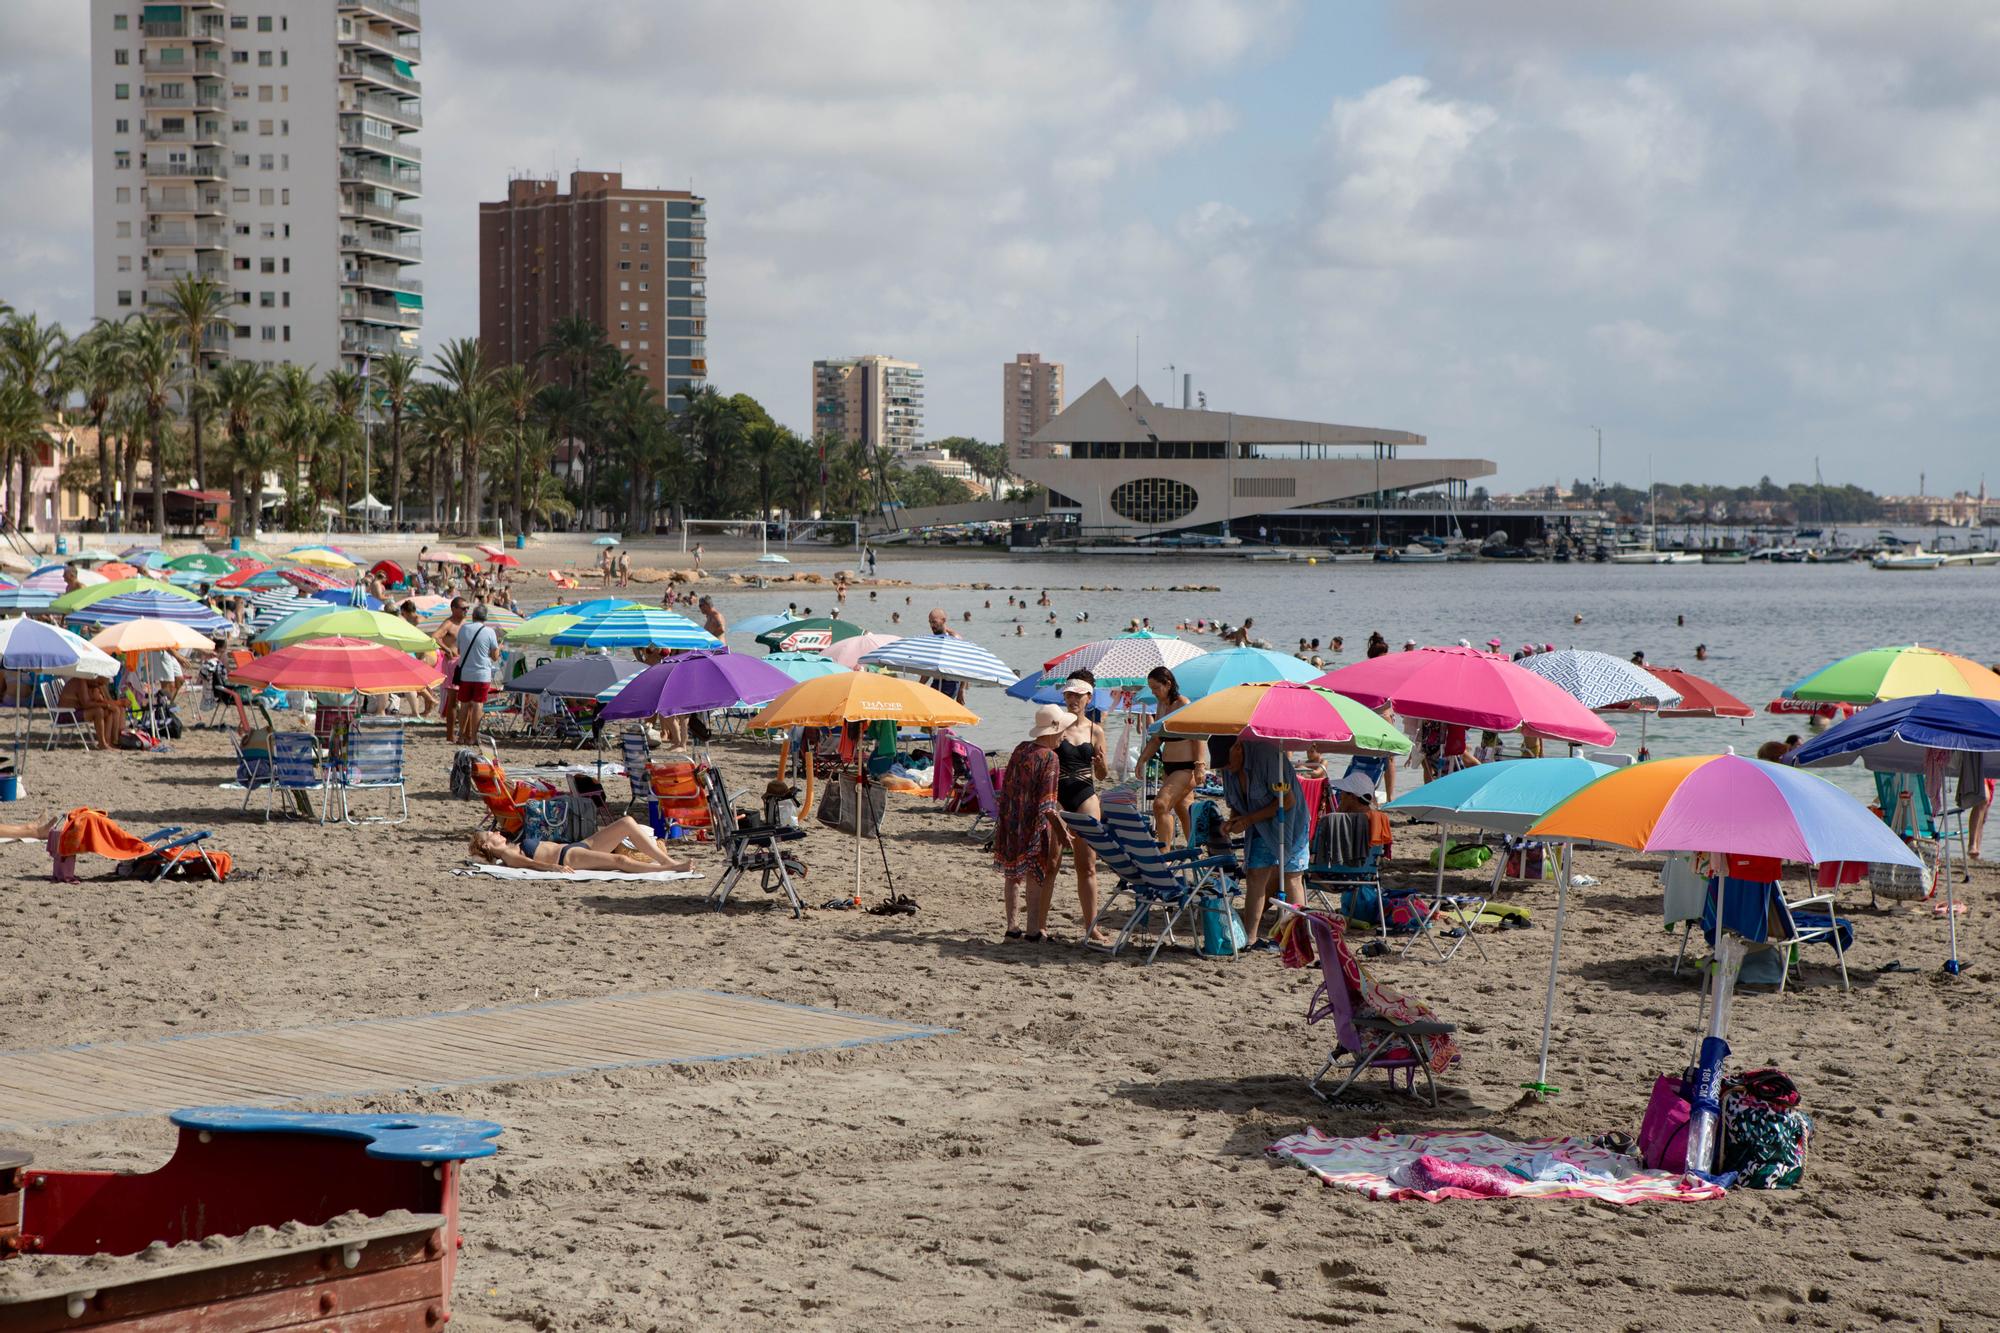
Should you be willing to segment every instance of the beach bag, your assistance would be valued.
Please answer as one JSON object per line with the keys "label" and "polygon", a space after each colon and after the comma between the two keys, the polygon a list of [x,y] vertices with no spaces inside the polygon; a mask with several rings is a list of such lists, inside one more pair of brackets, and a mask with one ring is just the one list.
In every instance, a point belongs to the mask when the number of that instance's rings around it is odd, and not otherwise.
{"label": "beach bag", "polygon": [[1931,865],[1936,861],[1936,843],[1917,839],[1909,845],[1921,863],[1915,867],[1871,862],[1868,873],[1868,881],[1871,893],[1875,898],[1899,901],[1928,900],[1935,894],[1936,884]]}
{"label": "beach bag", "polygon": [[523,842],[533,839],[552,840],[568,843],[582,841],[598,830],[596,805],[587,797],[576,793],[559,793],[523,802]]}
{"label": "beach bag", "polygon": [[460,748],[455,752],[449,776],[449,790],[453,799],[470,800],[475,797],[474,775],[476,766],[481,757],[478,751],[468,748]]}
{"label": "beach bag", "polygon": [[1219,895],[1204,896],[1201,908],[1199,953],[1207,957],[1221,957],[1234,956],[1247,946],[1247,936],[1236,913],[1227,900]]}
{"label": "beach bag", "polygon": [[827,783],[817,813],[818,821],[824,826],[851,835],[857,833],[857,805],[859,813],[859,835],[866,837],[877,836],[881,819],[886,807],[886,796],[881,788],[874,786],[862,787],[858,802],[854,784],[843,776]]}
{"label": "beach bag", "polygon": [[1509,878],[1535,880],[1545,878],[1545,850],[1542,843],[1531,841],[1508,850],[1506,857],[1505,875]]}
{"label": "beach bag", "polygon": [[1643,1165],[1648,1169],[1675,1172],[1687,1171],[1686,1155],[1692,1107],[1682,1078],[1678,1076],[1662,1076],[1657,1078],[1638,1133],[1635,1150]]}
{"label": "beach bag", "polygon": [[1796,1189],[1801,1182],[1814,1123],[1798,1107],[1799,1095],[1794,1083],[1778,1069],[1768,1068],[1743,1072],[1724,1084],[1723,1171],[1737,1173],[1736,1186],[1760,1189]]}
{"label": "beach bag", "polygon": [[[1493,856],[1492,848],[1481,844],[1451,844],[1445,849],[1444,868],[1454,870],[1471,870],[1481,868],[1490,862]],[[1434,848],[1427,862],[1435,868],[1438,861],[1438,850]]]}
{"label": "beach bag", "polygon": [[[1429,913],[1428,901],[1411,895],[1400,895],[1387,903],[1386,930],[1392,934],[1406,934],[1416,931],[1420,920]],[[1362,886],[1342,893],[1342,912],[1348,919],[1363,923],[1371,929],[1378,928],[1379,892],[1375,886]]]}

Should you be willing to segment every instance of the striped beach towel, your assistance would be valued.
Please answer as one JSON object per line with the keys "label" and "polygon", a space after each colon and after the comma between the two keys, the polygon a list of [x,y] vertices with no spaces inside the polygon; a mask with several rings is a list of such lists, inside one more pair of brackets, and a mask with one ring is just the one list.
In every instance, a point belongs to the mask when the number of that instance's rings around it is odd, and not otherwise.
{"label": "striped beach towel", "polygon": [[1309,1127],[1304,1133],[1283,1138],[1266,1149],[1271,1156],[1307,1168],[1328,1185],[1352,1189],[1375,1201],[1495,1198],[1594,1199],[1620,1204],[1703,1201],[1723,1197],[1724,1189],[1695,1177],[1645,1169],[1636,1158],[1597,1146],[1584,1138],[1553,1138],[1513,1141],[1474,1131],[1401,1136],[1382,1128],[1365,1137],[1333,1138]]}

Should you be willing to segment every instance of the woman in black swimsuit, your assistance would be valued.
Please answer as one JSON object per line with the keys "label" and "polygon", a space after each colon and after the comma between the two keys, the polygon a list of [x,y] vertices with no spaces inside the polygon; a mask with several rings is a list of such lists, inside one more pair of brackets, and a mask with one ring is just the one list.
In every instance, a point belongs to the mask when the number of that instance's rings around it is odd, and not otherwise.
{"label": "woman in black swimsuit", "polygon": [[[1157,750],[1162,762],[1162,785],[1151,806],[1156,837],[1163,848],[1173,849],[1176,820],[1184,839],[1189,831],[1193,793],[1205,776],[1206,747],[1200,740],[1172,737],[1160,731],[1149,738],[1139,756],[1138,767],[1141,772]],[[1179,691],[1177,681],[1170,669],[1163,666],[1152,669],[1146,683],[1156,699],[1158,716],[1163,716],[1190,703]]]}
{"label": "woman in black swimsuit", "polygon": [[684,871],[691,868],[692,861],[666,853],[649,829],[628,816],[607,823],[585,840],[567,843],[545,838],[524,838],[520,845],[510,843],[497,830],[474,833],[469,847],[473,855],[487,862],[524,869],[557,870],[597,870],[639,873],[663,870]]}
{"label": "woman in black swimsuit", "polygon": [[[1081,672],[1072,675],[1063,688],[1063,705],[1078,718],[1058,742],[1058,802],[1063,811],[1101,818],[1101,807],[1096,792],[1096,782],[1109,776],[1106,741],[1102,727],[1084,714],[1095,691],[1094,680]],[[1111,939],[1096,928],[1098,902],[1095,853],[1081,838],[1073,843],[1080,917],[1088,944],[1109,944]]]}

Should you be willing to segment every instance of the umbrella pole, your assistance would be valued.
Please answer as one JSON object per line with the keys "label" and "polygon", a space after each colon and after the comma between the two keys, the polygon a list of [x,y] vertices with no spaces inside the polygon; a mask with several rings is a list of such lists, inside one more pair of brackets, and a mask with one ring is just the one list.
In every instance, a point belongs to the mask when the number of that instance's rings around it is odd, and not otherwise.
{"label": "umbrella pole", "polygon": [[854,854],[854,881],[850,906],[858,908],[861,902],[861,858],[863,813],[862,808],[862,775],[864,771],[862,762],[858,760],[855,772],[855,800],[854,815],[855,831]]}
{"label": "umbrella pole", "polygon": [[1559,901],[1553,937],[1537,1073],[1534,1082],[1523,1084],[1523,1088],[1537,1096],[1545,1098],[1556,1094],[1561,1090],[1547,1082],[1553,1011],[1556,998],[1561,939],[1565,920],[1571,869],[1569,860],[1574,844],[1563,844],[1559,853]]}
{"label": "umbrella pole", "polygon": [[1685,1161],[1687,1171],[1710,1174],[1716,1165],[1721,1137],[1721,1085],[1729,1047],[1725,1037],[1734,985],[1747,949],[1743,940],[1726,928],[1727,858],[1718,852],[1712,856],[1719,883],[1716,916],[1716,945],[1713,953],[1715,996],[1706,1033],[1700,1047],[1691,1099],[1692,1108]]}
{"label": "umbrella pole", "polygon": [[[1955,895],[1949,872],[1949,854],[1948,849],[1943,856],[1946,867],[1946,916],[1948,931],[1949,956],[1943,970],[1948,974],[1959,975],[1961,968],[1957,947]],[[1948,848],[1948,839],[1943,844]]]}

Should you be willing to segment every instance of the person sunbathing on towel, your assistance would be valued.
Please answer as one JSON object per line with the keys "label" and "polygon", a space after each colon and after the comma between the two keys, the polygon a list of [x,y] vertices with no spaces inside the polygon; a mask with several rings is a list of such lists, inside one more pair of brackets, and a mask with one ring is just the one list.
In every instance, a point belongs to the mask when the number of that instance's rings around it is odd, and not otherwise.
{"label": "person sunbathing on towel", "polygon": [[[469,847],[474,856],[486,862],[524,869],[558,870],[563,869],[645,873],[663,870],[686,871],[692,868],[692,861],[667,854],[649,830],[628,815],[605,825],[585,840],[566,843],[539,837],[525,837],[520,844],[509,843],[497,830],[474,833]],[[637,852],[622,850],[628,840]]]}

